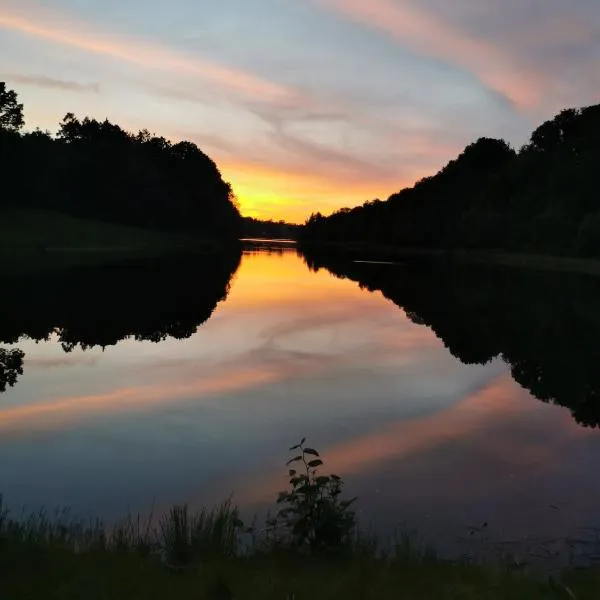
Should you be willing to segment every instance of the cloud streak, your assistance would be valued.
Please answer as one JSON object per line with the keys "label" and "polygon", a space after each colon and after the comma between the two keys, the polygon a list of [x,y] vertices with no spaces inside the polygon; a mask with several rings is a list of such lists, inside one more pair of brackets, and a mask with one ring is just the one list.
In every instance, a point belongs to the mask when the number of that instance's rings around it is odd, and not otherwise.
{"label": "cloud streak", "polygon": [[0,9],[0,28],[70,47],[124,61],[144,68],[200,78],[221,88],[264,101],[285,104],[300,102],[299,93],[287,87],[261,78],[249,72],[176,52],[156,44],[150,44],[141,40],[127,40],[94,31],[85,23],[70,20],[61,15],[38,12],[34,16],[12,12],[7,9]]}
{"label": "cloud streak", "polygon": [[501,49],[487,42],[468,35],[451,24],[405,0],[395,2],[391,0],[316,0],[319,5],[343,15],[359,23],[373,27],[384,32],[409,49],[421,55],[439,60],[448,61],[468,70],[489,88],[523,109],[532,109],[538,105],[543,93],[543,76],[539,73],[525,70]]}
{"label": "cloud streak", "polygon": [[29,76],[12,74],[2,76],[5,78],[16,83],[26,85],[30,85],[43,88],[60,90],[65,91],[100,93],[100,88],[99,84],[93,83],[81,83],[52,78],[44,76]]}

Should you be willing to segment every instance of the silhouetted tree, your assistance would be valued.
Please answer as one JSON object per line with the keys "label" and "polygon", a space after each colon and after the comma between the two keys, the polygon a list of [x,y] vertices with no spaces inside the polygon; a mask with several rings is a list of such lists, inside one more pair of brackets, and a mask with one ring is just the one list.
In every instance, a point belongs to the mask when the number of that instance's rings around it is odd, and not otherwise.
{"label": "silhouetted tree", "polygon": [[182,232],[225,239],[238,238],[241,232],[241,217],[231,186],[224,181],[216,164],[193,143],[185,141],[174,143],[143,130],[134,134],[107,120],[99,121],[87,117],[80,120],[72,112],[66,115],[55,138],[41,130],[19,136],[18,130],[22,124],[22,109],[14,92],[6,92],[0,98],[7,97],[0,114],[9,125],[2,129],[0,170],[4,191],[0,204],[21,208],[28,207],[50,209],[76,216],[147,228]]}
{"label": "silhouetted tree", "polygon": [[0,130],[16,132],[20,130],[24,125],[23,110],[23,105],[18,103],[16,91],[7,89],[5,82],[0,81]]}
{"label": "silhouetted tree", "polygon": [[386,202],[369,202],[352,209],[342,209],[327,217],[317,214],[310,217],[300,235],[304,244],[328,242],[360,242],[383,245],[430,249],[475,248],[559,254],[600,255],[598,216],[600,212],[600,196],[597,192],[597,166],[600,162],[600,105],[579,109],[567,109],[532,132],[530,142],[517,153],[502,140],[483,138],[468,146],[458,158],[450,162],[436,175],[422,179],[413,186],[390,196]]}
{"label": "silhouetted tree", "polygon": [[19,349],[4,349],[0,348],[0,393],[5,392],[8,385],[9,386],[13,386],[16,384],[18,376],[23,374],[23,367],[24,353]]}

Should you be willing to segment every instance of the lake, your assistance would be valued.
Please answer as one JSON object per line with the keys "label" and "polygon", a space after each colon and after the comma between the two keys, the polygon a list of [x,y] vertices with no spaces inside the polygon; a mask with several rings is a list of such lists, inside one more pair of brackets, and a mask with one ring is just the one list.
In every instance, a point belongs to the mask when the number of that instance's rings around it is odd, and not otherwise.
{"label": "lake", "polygon": [[232,495],[246,515],[263,515],[286,484],[288,448],[304,437],[321,452],[326,470],[344,476],[348,495],[356,495],[361,522],[385,533],[404,523],[419,530],[426,539],[454,540],[487,522],[491,534],[505,540],[581,536],[584,527],[600,525],[600,398],[600,280],[589,277],[492,268],[464,268],[426,264],[401,265],[335,262],[326,257],[301,257],[293,246],[271,249],[264,244],[211,261],[156,262],[63,272],[9,275],[0,305],[0,348],[24,351],[23,374],[0,397],[0,491],[13,511],[70,506],[76,514],[113,521],[130,513],[157,513],[175,502],[209,506]]}

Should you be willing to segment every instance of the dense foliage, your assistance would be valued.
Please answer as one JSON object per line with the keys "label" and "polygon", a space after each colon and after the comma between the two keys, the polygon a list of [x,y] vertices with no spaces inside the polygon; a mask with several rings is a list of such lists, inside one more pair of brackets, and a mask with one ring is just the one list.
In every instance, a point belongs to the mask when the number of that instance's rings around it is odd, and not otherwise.
{"label": "dense foliage", "polygon": [[502,140],[483,138],[468,146],[463,153],[435,175],[421,180],[413,187],[392,195],[387,201],[372,201],[353,209],[343,209],[327,217],[317,214],[310,216],[303,234],[304,241],[359,241],[396,246],[430,248],[477,248],[573,255],[600,255],[600,198],[595,187],[596,170],[600,160],[600,104],[582,109],[569,109],[537,128],[529,141],[518,153]]}
{"label": "dense foliage", "polygon": [[9,207],[50,209],[76,216],[153,229],[178,230],[225,238],[239,236],[241,219],[231,187],[222,177],[215,163],[194,144],[186,141],[174,143],[145,131],[131,133],[106,120],[101,122],[87,117],[81,120],[71,113],[65,115],[56,138],[43,131],[20,133],[23,125],[22,106],[18,104],[16,95],[0,81],[0,178],[2,182],[0,209]]}

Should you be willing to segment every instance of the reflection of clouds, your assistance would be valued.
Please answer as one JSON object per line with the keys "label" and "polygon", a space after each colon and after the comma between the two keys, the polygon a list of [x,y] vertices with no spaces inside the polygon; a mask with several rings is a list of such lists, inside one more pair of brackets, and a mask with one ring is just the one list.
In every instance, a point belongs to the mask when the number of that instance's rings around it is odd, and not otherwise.
{"label": "reflection of clouds", "polygon": [[0,411],[0,430],[4,434],[32,427],[39,430],[61,428],[91,417],[106,414],[114,414],[135,409],[148,411],[176,400],[193,398],[196,402],[200,398],[228,393],[263,384],[279,377],[277,373],[255,369],[248,369],[190,381],[180,384],[170,384],[164,387],[153,385],[116,389],[98,394],[59,398],[26,406],[10,407]]}
{"label": "reflection of clouds", "polygon": [[[491,484],[496,476],[501,477],[503,486],[507,485],[506,479],[516,472],[538,473],[553,466],[560,457],[563,444],[591,436],[590,431],[578,427],[563,409],[539,404],[514,384],[507,374],[492,379],[456,403],[441,407],[436,413],[401,420],[380,427],[374,432],[320,449],[325,461],[325,470],[346,476],[353,481],[372,481],[372,488],[390,486],[386,491],[388,501],[395,495],[393,487],[398,487],[398,502],[438,501],[437,490],[443,487],[444,501],[460,500]],[[280,475],[249,484],[236,496],[241,503],[271,502],[282,483]],[[391,482],[389,478],[394,471],[405,474],[411,482],[410,489],[405,487],[402,478]]]}
{"label": "reflection of clouds", "polygon": [[[41,344],[28,348],[32,379],[29,384],[24,377],[17,405],[0,410],[0,430],[16,432],[30,427],[45,429],[65,428],[97,416],[130,411],[155,412],[170,404],[200,402],[208,397],[241,396],[245,391],[261,389],[285,395],[296,384],[322,386],[321,394],[338,396],[346,381],[355,380],[358,372],[378,368],[393,382],[400,374],[411,375],[400,385],[393,383],[394,394],[406,390],[416,396],[437,394],[442,384],[440,378],[423,369],[423,360],[432,351],[447,356],[442,346],[428,330],[410,323],[396,307],[378,293],[365,293],[353,283],[333,278],[326,272],[311,274],[293,252],[281,256],[245,255],[241,269],[227,302],[221,305],[210,320],[190,340],[168,340],[160,344],[143,343],[127,340],[103,352],[77,350],[65,356],[55,345]],[[82,366],[77,378],[63,380],[47,388],[44,372],[51,368],[56,379],[62,368]]]}

